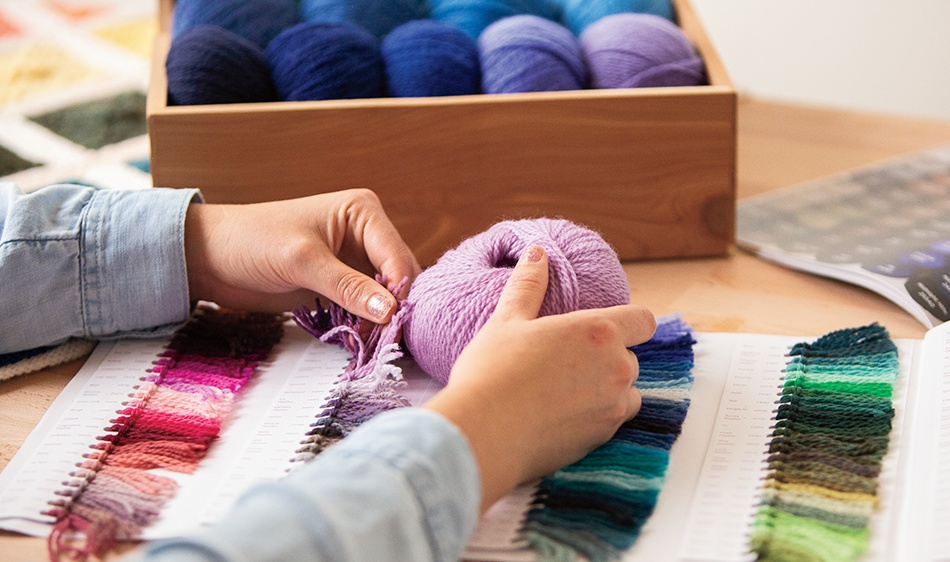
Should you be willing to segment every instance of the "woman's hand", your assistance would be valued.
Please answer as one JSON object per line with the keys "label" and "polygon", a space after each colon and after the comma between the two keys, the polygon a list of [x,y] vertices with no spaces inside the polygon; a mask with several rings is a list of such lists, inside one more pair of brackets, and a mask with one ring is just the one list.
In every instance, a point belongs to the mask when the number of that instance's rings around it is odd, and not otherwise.
{"label": "woman's hand", "polygon": [[446,387],[425,405],[452,420],[467,436],[480,468],[483,489],[482,504],[483,511],[518,484],[549,473],[580,458],[612,436],[622,423],[633,417],[640,409],[640,394],[632,385],[638,377],[638,362],[628,347],[649,340],[657,326],[653,314],[640,306],[626,305],[537,318],[548,284],[548,260],[540,246],[530,246],[520,258],[490,319],[457,359]]}
{"label": "woman's hand", "polygon": [[[377,272],[395,284],[405,278],[414,279],[420,271],[419,264],[387,217],[376,195],[370,190],[354,189],[290,200],[246,205],[193,204],[188,209],[185,228],[185,250],[191,299],[212,301],[227,307],[256,310],[286,311],[311,302],[318,294],[334,301],[356,315],[379,324],[388,322],[396,308],[396,298],[372,278]],[[408,283],[398,297],[403,298],[408,290]]]}

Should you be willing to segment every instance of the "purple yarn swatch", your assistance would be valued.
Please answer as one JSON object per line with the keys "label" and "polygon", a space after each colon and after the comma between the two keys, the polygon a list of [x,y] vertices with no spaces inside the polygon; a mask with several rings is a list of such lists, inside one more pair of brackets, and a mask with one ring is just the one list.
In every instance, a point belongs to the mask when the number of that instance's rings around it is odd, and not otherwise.
{"label": "purple yarn swatch", "polygon": [[416,362],[434,379],[444,384],[457,357],[494,311],[502,290],[522,252],[531,244],[539,244],[546,250],[549,260],[549,285],[540,312],[541,316],[629,303],[629,287],[625,273],[615,251],[599,234],[569,221],[550,218],[500,222],[485,232],[468,239],[442,256],[437,263],[427,269],[414,281],[407,300],[408,318],[403,330],[406,345]]}
{"label": "purple yarn swatch", "polygon": [[577,40],[569,30],[558,23],[534,15],[517,15],[500,20],[487,27],[479,38],[479,47],[482,69],[482,90],[490,94],[572,90],[582,89],[587,85],[588,72]]}
{"label": "purple yarn swatch", "polygon": [[580,36],[580,46],[590,70],[592,87],[601,89],[606,88],[659,87],[700,85],[706,82],[704,65],[689,40],[680,28],[664,18],[648,14],[623,13],[604,17],[588,27]]}

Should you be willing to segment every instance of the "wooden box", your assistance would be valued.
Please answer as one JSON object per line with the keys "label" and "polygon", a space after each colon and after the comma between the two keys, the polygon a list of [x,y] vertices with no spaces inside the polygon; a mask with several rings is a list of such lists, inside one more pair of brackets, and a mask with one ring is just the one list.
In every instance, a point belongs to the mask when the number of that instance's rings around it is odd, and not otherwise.
{"label": "wooden box", "polygon": [[446,249],[504,219],[545,216],[567,218],[599,231],[624,260],[725,254],[735,239],[736,93],[688,0],[674,0],[678,21],[705,61],[709,86],[398,99],[377,99],[168,107],[164,62],[169,46],[173,0],[161,0],[161,29],[156,43],[147,107],[153,181],[157,187],[199,187],[210,203],[242,203],[289,198],[353,187],[369,187],[378,194],[389,216],[424,266],[436,260]]}

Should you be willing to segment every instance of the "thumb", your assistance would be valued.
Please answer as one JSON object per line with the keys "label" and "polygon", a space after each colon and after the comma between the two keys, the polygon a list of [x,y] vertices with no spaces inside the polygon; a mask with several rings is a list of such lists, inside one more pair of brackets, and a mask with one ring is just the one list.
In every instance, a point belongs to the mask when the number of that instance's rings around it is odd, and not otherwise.
{"label": "thumb", "polygon": [[542,247],[533,243],[524,250],[503,289],[498,303],[492,317],[504,320],[516,318],[527,319],[537,318],[548,286],[548,259],[546,253]]}
{"label": "thumb", "polygon": [[322,287],[315,288],[317,292],[335,302],[351,313],[378,324],[384,324],[389,322],[397,305],[397,300],[384,286],[368,276],[334,259],[323,267],[321,273]]}

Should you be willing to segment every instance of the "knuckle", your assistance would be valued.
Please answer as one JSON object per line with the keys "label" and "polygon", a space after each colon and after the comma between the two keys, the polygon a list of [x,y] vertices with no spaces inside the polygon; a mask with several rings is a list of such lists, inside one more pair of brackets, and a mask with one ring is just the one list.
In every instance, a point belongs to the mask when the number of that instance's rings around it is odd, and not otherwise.
{"label": "knuckle", "polygon": [[357,272],[346,272],[336,279],[336,292],[341,304],[348,303],[354,303],[359,302],[363,291],[362,277]]}
{"label": "knuckle", "polygon": [[584,328],[584,333],[587,341],[595,347],[600,347],[613,344],[617,339],[617,335],[618,329],[615,324],[603,318],[595,317],[590,320]]}

